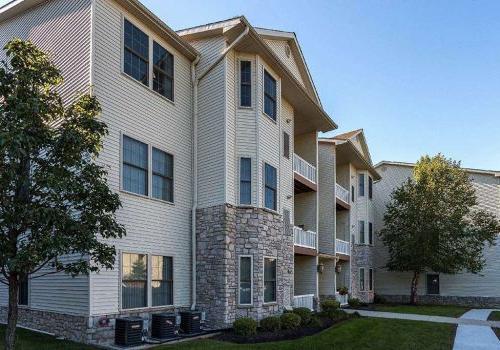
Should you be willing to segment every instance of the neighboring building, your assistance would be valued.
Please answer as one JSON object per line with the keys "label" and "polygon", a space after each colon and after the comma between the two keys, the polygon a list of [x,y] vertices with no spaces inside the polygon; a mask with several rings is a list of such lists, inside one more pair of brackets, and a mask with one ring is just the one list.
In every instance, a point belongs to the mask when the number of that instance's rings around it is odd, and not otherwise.
{"label": "neighboring building", "polygon": [[[320,156],[319,175],[320,197],[319,236],[320,245],[319,252],[324,266],[324,272],[320,276],[320,294],[327,295],[344,287],[348,289],[351,296],[358,298],[364,302],[372,302],[374,294],[374,229],[373,182],[380,180],[380,176],[373,166],[363,130],[359,129],[336,136],[330,139],[320,139]],[[344,305],[347,301],[347,296],[341,297],[337,292],[337,298]]]}
{"label": "neighboring building", "polygon": [[[478,307],[500,307],[500,272],[499,268],[500,254],[500,232],[495,246],[485,247],[484,254],[486,261],[486,268],[480,274],[464,273],[453,275],[435,273],[431,271],[426,272],[419,281],[418,289],[420,303],[459,304]],[[383,228],[383,218],[387,203],[389,203],[391,192],[412,176],[414,164],[398,162],[383,161],[374,166],[383,178],[375,184],[374,200],[375,206],[375,227],[377,232]],[[381,241],[377,239],[375,261],[377,269],[375,275],[375,290],[377,294],[388,301],[405,302],[409,301],[411,273],[390,272],[383,268],[387,260],[387,252]],[[469,174],[475,188],[479,208],[486,210],[500,218],[500,172],[472,169],[465,169]]]}
{"label": "neighboring building", "polygon": [[[204,312],[207,328],[229,327],[237,317],[248,315],[258,319],[296,305],[313,307],[319,296],[317,287],[318,215],[318,132],[331,130],[337,127],[323,109],[294,33],[253,28],[243,16],[175,33],[136,0],[16,0],[0,8],[0,46],[14,37],[29,39],[49,53],[66,80],[60,91],[66,104],[90,88],[102,105],[102,119],[110,129],[98,162],[107,168],[110,187],[120,195],[124,207],[117,212],[118,220],[126,226],[126,238],[108,241],[118,249],[115,268],[72,279],[63,273],[30,280],[23,288],[19,324],[83,342],[108,343],[113,342],[115,318],[128,315],[144,317],[146,329],[152,313],[196,307]],[[0,286],[0,318],[6,318],[7,292]]]}

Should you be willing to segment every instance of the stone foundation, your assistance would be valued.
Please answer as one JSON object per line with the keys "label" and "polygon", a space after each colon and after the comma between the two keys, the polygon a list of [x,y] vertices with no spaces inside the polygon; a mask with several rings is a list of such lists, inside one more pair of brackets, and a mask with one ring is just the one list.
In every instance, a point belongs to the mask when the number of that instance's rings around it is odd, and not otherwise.
{"label": "stone foundation", "polygon": [[[500,297],[485,297],[463,296],[452,296],[430,295],[419,295],[417,300],[419,304],[440,305],[455,305],[474,308],[500,308]],[[377,298],[381,298],[383,302],[389,303],[406,304],[410,302],[410,295],[381,295],[377,294]]]}
{"label": "stone foundation", "polygon": [[[287,217],[285,224],[281,216],[261,208],[238,207],[227,204],[197,210],[197,302],[200,309],[206,312],[206,321],[207,327],[218,329],[231,327],[235,319],[245,316],[260,319],[280,312],[286,307],[292,305],[293,291],[293,270],[294,266],[293,245],[293,233]],[[238,259],[239,255],[253,255],[253,306],[238,306]],[[264,257],[277,257],[277,303],[264,304]]]}

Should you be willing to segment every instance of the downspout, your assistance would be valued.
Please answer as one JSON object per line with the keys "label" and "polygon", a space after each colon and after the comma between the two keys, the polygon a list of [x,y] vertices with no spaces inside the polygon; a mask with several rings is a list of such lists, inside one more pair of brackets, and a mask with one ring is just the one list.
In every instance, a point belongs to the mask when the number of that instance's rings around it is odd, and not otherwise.
{"label": "downspout", "polygon": [[247,25],[244,31],[226,48],[222,52],[216,61],[215,61],[198,77],[196,74],[196,67],[200,59],[199,55],[191,65],[191,76],[193,88],[193,198],[191,230],[191,243],[192,265],[192,279],[191,310],[196,310],[196,296],[197,292],[196,273],[196,266],[197,262],[196,255],[196,213],[198,205],[198,140],[198,87],[201,80],[216,66],[222,61],[230,50],[245,36],[249,33],[249,28]]}

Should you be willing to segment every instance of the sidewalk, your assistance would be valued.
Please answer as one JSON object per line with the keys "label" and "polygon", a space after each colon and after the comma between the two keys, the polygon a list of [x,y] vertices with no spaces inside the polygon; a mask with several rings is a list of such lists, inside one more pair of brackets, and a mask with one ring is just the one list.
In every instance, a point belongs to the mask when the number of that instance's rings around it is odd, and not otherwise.
{"label": "sidewalk", "polygon": [[[457,329],[453,350],[500,350],[500,342],[499,340],[491,328],[487,326],[460,324]],[[459,320],[463,319],[466,320],[475,320],[485,322],[493,310],[491,309],[474,309],[465,313]],[[498,324],[499,322],[490,322],[488,323]]]}

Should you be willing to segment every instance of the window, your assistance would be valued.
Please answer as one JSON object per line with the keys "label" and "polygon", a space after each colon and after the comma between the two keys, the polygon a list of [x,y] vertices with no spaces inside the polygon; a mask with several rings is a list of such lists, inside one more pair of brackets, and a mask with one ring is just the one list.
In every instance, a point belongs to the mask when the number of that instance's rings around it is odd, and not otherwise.
{"label": "window", "polygon": [[252,256],[240,256],[239,263],[239,304],[244,305],[248,305],[252,304]]}
{"label": "window", "polygon": [[277,100],[276,95],[277,97],[276,80],[266,71],[264,71],[264,112],[271,118],[276,121],[276,108]]}
{"label": "window", "polygon": [[351,201],[354,202],[355,200],[355,187],[353,186],[351,186]]}
{"label": "window", "polygon": [[122,309],[130,309],[143,307],[147,307],[147,256],[143,254],[136,254],[124,253],[122,256]]}
{"label": "window", "polygon": [[365,291],[365,270],[364,268],[360,268],[359,271],[359,290],[361,291]]}
{"label": "window", "polygon": [[123,190],[143,195],[148,195],[148,145],[133,139],[127,136],[123,136]]}
{"label": "window", "polygon": [[368,243],[371,245],[373,245],[373,225],[370,221],[369,226],[368,239]]}
{"label": "window", "polygon": [[373,180],[371,176],[368,177],[369,191],[369,199],[372,199],[373,197]]}
{"label": "window", "polygon": [[151,278],[152,300],[152,306],[173,305],[173,257],[156,256],[152,256],[152,273]]}
{"label": "window", "polygon": [[373,291],[373,284],[374,286],[373,279],[373,270],[371,267],[369,270],[369,290],[372,291]]}
{"label": "window", "polygon": [[427,274],[426,279],[427,277],[427,294],[431,294],[438,295],[440,294],[440,292],[439,275],[437,274]]}
{"label": "window", "polygon": [[166,201],[173,202],[173,156],[156,148],[152,148],[152,192],[153,198],[161,199]]}
{"label": "window", "polygon": [[265,166],[265,207],[273,210],[277,210],[277,174],[276,170],[277,169],[266,163]]}
{"label": "window", "polygon": [[365,175],[363,174],[359,174],[359,185],[358,196],[360,196],[361,197],[365,195]]}
{"label": "window", "polygon": [[149,87],[149,39],[147,35],[127,20],[124,20],[124,72],[133,78],[139,81]]}
{"label": "window", "polygon": [[240,106],[245,107],[251,107],[252,101],[251,73],[251,61],[241,61],[240,64]]}
{"label": "window", "polygon": [[241,158],[240,161],[240,204],[251,204],[251,158]]}
{"label": "window", "polygon": [[365,222],[363,221],[359,221],[359,244],[365,244]]}
{"label": "window", "polygon": [[23,305],[27,306],[29,301],[29,282],[28,278],[24,278],[26,279],[21,280],[19,285],[19,289],[18,293],[19,297],[18,301],[18,305]]}
{"label": "window", "polygon": [[174,67],[174,60],[173,55],[156,42],[153,42],[153,90],[159,93],[173,102]]}
{"label": "window", "polygon": [[283,133],[283,148],[284,157],[288,159],[290,159],[290,137],[288,133],[284,132]]}
{"label": "window", "polygon": [[276,295],[277,295],[276,291],[277,287],[276,274],[276,258],[264,258],[264,302],[267,303],[272,302],[276,302]]}

